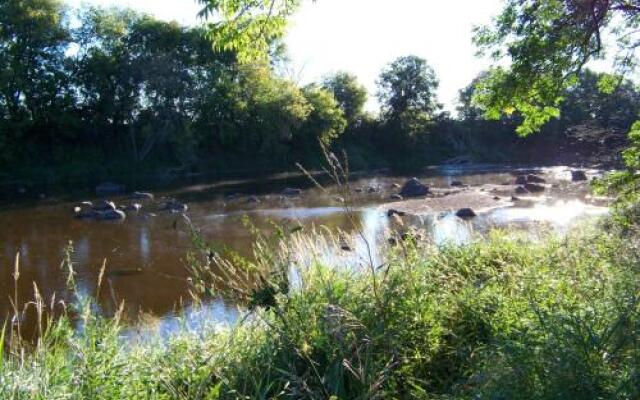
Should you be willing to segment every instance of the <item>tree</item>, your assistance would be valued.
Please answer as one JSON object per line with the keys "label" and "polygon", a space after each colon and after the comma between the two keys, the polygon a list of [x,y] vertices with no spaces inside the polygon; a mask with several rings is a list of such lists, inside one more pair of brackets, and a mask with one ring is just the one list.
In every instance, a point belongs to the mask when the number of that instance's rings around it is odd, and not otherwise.
{"label": "tree", "polygon": [[432,117],[441,106],[436,100],[436,93],[439,83],[433,70],[424,59],[414,56],[405,56],[399,58],[388,65],[382,72],[378,81],[379,89],[377,95],[383,109],[383,113],[388,120],[399,120],[410,115],[417,116]]}
{"label": "tree", "polygon": [[271,48],[275,44],[283,37],[288,19],[299,7],[301,0],[197,0],[203,7],[198,15],[203,18],[211,21],[206,24],[207,36],[217,50],[232,51],[236,52],[241,62],[266,61]]}
{"label": "tree", "polygon": [[29,141],[33,136],[47,142],[50,146],[57,139],[56,135],[65,130],[61,127],[65,122],[60,117],[69,104],[71,98],[71,94],[65,78],[64,52],[69,42],[66,13],[61,3],[56,0],[2,0],[0,7],[0,127],[3,132],[0,141],[0,158],[10,159],[10,147],[15,140]]}
{"label": "tree", "polygon": [[603,79],[607,79],[610,75],[596,72],[586,69],[580,73],[576,83],[568,88],[564,94],[564,100],[561,106],[561,120],[564,125],[570,126],[588,121],[592,121],[601,128],[627,131],[638,117],[640,110],[640,93],[633,82],[627,79],[619,79],[619,82],[611,92],[604,92],[599,88],[599,84]]}
{"label": "tree", "polygon": [[[614,34],[617,39],[617,66],[622,75],[634,67],[634,51],[640,44],[640,34],[637,29],[640,22],[640,6],[628,0],[562,0],[544,1],[508,0],[501,14],[496,18],[493,26],[477,28],[475,41],[483,54],[488,52],[497,60],[508,58],[511,62],[510,66],[493,68],[489,76],[480,85],[475,100],[485,107],[487,116],[496,119],[503,113],[510,114],[518,111],[523,117],[523,123],[517,130],[524,135],[534,132],[552,118],[559,116],[564,91],[575,83],[583,67],[591,60],[604,57],[605,47],[603,33],[611,24],[615,24]],[[612,91],[618,81],[609,77],[601,81],[601,88]]]}
{"label": "tree", "polygon": [[303,88],[303,93],[307,101],[311,108],[311,112],[300,130],[301,134],[312,139],[310,143],[317,151],[316,145],[320,142],[324,145],[328,145],[345,131],[347,124],[343,111],[331,92],[316,85],[312,84]]}
{"label": "tree", "polygon": [[473,100],[476,88],[481,81],[487,77],[488,73],[487,71],[482,71],[464,88],[459,91],[458,101],[458,105],[456,108],[458,114],[458,118],[467,121],[475,121],[484,118],[485,111],[477,104]]}
{"label": "tree", "polygon": [[339,72],[330,77],[325,78],[322,84],[324,88],[332,93],[338,105],[342,109],[345,118],[350,126],[356,125],[362,116],[364,111],[364,106],[367,100],[367,91],[365,87],[358,82],[356,76],[345,72]]}

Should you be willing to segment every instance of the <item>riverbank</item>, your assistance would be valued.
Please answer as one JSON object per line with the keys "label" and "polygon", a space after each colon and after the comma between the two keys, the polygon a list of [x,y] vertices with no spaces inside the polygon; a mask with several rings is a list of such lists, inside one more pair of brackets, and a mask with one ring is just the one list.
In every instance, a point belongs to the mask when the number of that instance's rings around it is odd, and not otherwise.
{"label": "riverbank", "polygon": [[105,398],[191,399],[246,398],[474,398],[546,399],[557,398],[634,398],[640,395],[636,375],[640,316],[638,307],[637,232],[626,231],[623,240],[615,225],[584,227],[564,237],[531,242],[516,234],[495,232],[489,239],[464,246],[435,247],[421,242],[405,241],[373,277],[367,270],[353,271],[320,266],[298,271],[298,290],[288,290],[275,274],[277,262],[262,265],[270,278],[250,294],[254,312],[231,329],[215,326],[196,331],[184,330],[168,338],[158,337],[131,343],[124,339],[120,320],[98,316],[84,294],[77,303],[69,303],[69,311],[82,316],[79,326],[72,326],[67,318],[51,324],[36,346],[22,354],[20,345],[6,350],[0,370],[0,393],[3,398]]}

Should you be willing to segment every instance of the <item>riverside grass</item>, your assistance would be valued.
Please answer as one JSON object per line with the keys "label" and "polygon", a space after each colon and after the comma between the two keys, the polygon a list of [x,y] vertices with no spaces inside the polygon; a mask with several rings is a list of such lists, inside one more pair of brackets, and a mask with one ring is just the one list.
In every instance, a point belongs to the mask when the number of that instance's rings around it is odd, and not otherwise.
{"label": "riverside grass", "polygon": [[94,313],[89,300],[79,305],[80,330],[65,317],[51,320],[35,347],[17,343],[7,345],[0,369],[0,398],[5,399],[498,399],[636,399],[640,397],[640,269],[637,234],[625,228],[624,235],[614,227],[597,226],[534,242],[511,232],[494,232],[487,238],[462,246],[436,246],[411,240],[392,251],[384,265],[377,267],[377,291],[373,291],[369,272],[332,268],[317,264],[300,271],[301,283],[298,290],[274,292],[267,307],[257,302],[250,317],[229,330],[178,333],[165,340],[157,338],[134,343],[123,340],[124,327],[118,317],[106,319]]}

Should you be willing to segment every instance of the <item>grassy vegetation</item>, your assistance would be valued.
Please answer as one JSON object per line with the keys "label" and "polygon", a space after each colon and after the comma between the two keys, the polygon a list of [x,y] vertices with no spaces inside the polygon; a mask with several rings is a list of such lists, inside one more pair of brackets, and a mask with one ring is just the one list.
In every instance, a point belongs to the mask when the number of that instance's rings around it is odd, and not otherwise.
{"label": "grassy vegetation", "polygon": [[[315,265],[301,270],[297,290],[289,290],[281,273],[287,255],[254,264],[225,261],[239,270],[226,270],[239,281],[253,273],[269,277],[260,286],[245,291],[253,306],[250,317],[229,331],[182,332],[167,340],[153,339],[128,344],[122,337],[123,325],[117,317],[109,320],[97,315],[88,300],[78,302],[72,313],[81,316],[74,325],[67,316],[50,323],[35,348],[22,343],[14,336],[0,360],[0,397],[6,399],[187,399],[250,398],[367,399],[371,398],[494,399],[631,399],[640,397],[640,317],[638,303],[640,276],[636,231],[609,226],[581,230],[567,236],[533,242],[506,232],[496,232],[487,239],[463,246],[437,248],[429,244],[408,242],[392,250],[385,265],[358,271]],[[201,273],[195,283],[226,294],[244,285],[222,287],[206,280]]]}

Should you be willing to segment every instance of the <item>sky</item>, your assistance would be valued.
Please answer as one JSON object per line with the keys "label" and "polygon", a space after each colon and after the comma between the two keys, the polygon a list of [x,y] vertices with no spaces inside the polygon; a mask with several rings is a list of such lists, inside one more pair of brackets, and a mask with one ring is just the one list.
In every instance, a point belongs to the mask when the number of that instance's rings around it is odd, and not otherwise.
{"label": "sky", "polygon": [[[487,24],[501,9],[502,0],[318,0],[314,2],[307,0],[293,18],[286,39],[291,65],[287,75],[302,84],[320,80],[325,76],[337,71],[353,72],[368,89],[370,98],[367,108],[373,112],[378,107],[375,97],[377,77],[384,66],[398,57],[412,54],[426,59],[435,71],[440,81],[438,97],[448,111],[454,111],[459,90],[465,86],[481,71],[491,65],[489,60],[475,58],[475,49],[471,41],[473,25]],[[66,0],[71,6],[78,6],[82,3],[125,6],[152,14],[161,19],[178,21],[183,24],[194,24],[198,22],[196,16],[199,6],[192,0]]]}

